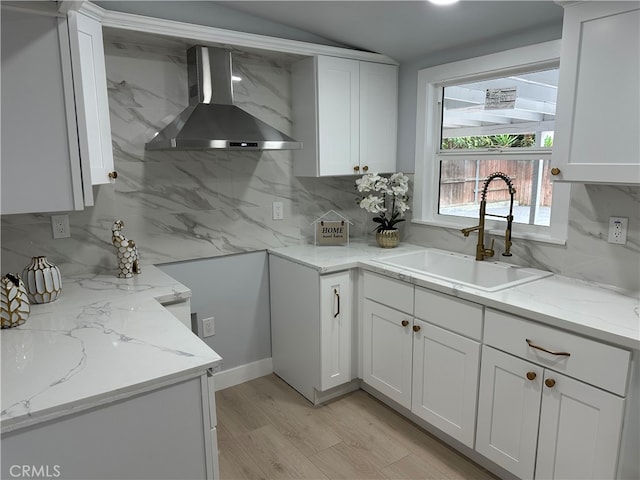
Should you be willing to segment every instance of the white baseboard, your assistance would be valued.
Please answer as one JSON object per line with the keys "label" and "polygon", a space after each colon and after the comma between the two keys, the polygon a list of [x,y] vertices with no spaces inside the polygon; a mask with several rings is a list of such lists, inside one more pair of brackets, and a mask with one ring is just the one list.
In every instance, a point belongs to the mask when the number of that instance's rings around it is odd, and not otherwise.
{"label": "white baseboard", "polygon": [[215,391],[221,390],[273,373],[273,367],[272,358],[266,358],[254,362],[218,372],[214,374],[214,381]]}

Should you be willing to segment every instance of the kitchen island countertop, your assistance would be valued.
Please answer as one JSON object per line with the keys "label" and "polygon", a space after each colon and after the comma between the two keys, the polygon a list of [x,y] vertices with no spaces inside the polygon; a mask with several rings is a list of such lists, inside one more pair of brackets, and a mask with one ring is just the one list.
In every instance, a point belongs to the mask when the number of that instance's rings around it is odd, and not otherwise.
{"label": "kitchen island countertop", "polygon": [[190,299],[191,291],[154,266],[145,266],[143,272],[130,279],[121,279],[112,274],[91,274],[63,277],[62,295],[55,302],[31,306],[31,314],[24,325],[1,331],[2,364],[2,384],[0,422],[3,433],[103,404],[193,376],[200,375],[208,369],[219,369],[222,359],[160,304]]}

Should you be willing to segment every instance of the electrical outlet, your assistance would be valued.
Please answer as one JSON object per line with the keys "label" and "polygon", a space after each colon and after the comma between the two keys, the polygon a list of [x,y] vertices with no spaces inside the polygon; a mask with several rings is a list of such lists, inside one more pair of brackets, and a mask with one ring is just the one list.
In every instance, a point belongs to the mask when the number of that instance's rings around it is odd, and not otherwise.
{"label": "electrical outlet", "polygon": [[283,220],[284,218],[283,206],[283,202],[278,201],[274,201],[272,205],[272,216],[273,220]]}
{"label": "electrical outlet", "polygon": [[203,328],[203,337],[209,337],[215,335],[214,321],[214,317],[210,317],[202,320]]}
{"label": "electrical outlet", "polygon": [[52,231],[54,239],[67,238],[71,236],[70,231],[68,215],[64,214],[65,215],[52,215],[51,217]]}
{"label": "electrical outlet", "polygon": [[628,218],[624,217],[610,217],[609,221],[608,242],[615,244],[626,244],[627,236]]}

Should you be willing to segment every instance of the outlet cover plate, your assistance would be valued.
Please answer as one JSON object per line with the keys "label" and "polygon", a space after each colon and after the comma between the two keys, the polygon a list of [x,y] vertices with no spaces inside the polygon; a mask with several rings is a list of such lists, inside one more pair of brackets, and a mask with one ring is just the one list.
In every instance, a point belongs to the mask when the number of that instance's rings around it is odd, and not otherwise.
{"label": "outlet cover plate", "polygon": [[284,220],[283,202],[279,201],[274,201],[272,204],[272,219],[275,220]]}
{"label": "outlet cover plate", "polygon": [[54,239],[67,238],[71,237],[70,233],[69,220],[68,215],[64,214],[60,215],[51,215],[52,233]]}
{"label": "outlet cover plate", "polygon": [[209,337],[215,335],[214,318],[215,317],[210,317],[202,320],[203,330],[203,336],[204,338]]}
{"label": "outlet cover plate", "polygon": [[609,219],[608,242],[615,244],[626,244],[627,238],[628,217],[610,217]]}

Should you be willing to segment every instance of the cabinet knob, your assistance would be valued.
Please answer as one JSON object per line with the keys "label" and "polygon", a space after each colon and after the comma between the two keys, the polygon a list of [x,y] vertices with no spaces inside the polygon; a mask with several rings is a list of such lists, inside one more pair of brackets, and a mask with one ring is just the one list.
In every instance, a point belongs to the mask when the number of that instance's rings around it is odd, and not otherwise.
{"label": "cabinet knob", "polygon": [[560,174],[561,172],[559,168],[555,167],[554,166],[551,170],[551,174],[554,176],[556,176]]}
{"label": "cabinet knob", "polygon": [[552,388],[555,386],[556,382],[554,379],[550,378],[549,378],[545,380],[545,384],[548,388]]}
{"label": "cabinet knob", "polygon": [[421,328],[419,325],[414,325],[413,327],[413,331],[415,332],[419,332]]}
{"label": "cabinet knob", "polygon": [[402,320],[401,325],[402,323],[403,328],[404,327],[408,326],[409,322],[408,320]]}
{"label": "cabinet knob", "polygon": [[358,172],[360,169],[360,167],[358,166],[354,166],[353,168],[355,172]]}
{"label": "cabinet knob", "polygon": [[366,164],[363,168],[364,173],[365,172],[368,172],[369,168]]}
{"label": "cabinet knob", "polygon": [[533,381],[536,377],[537,376],[535,372],[531,371],[530,371],[526,373],[526,378],[531,381]]}
{"label": "cabinet knob", "polygon": [[118,177],[118,173],[115,171],[113,171],[108,173],[108,177],[112,179],[116,179]]}

